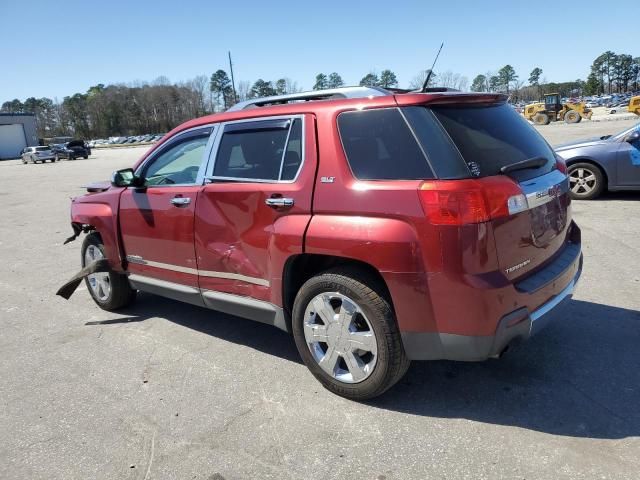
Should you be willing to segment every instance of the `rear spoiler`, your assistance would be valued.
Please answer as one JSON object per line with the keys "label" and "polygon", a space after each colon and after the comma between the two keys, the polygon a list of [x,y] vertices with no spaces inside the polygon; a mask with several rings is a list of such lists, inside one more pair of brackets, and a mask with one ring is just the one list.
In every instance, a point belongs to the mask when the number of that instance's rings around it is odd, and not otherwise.
{"label": "rear spoiler", "polygon": [[399,106],[420,105],[450,105],[455,104],[459,105],[472,104],[484,104],[497,105],[506,103],[508,99],[508,95],[493,93],[468,93],[447,91],[442,93],[438,92],[417,93],[398,95],[395,96],[396,101]]}

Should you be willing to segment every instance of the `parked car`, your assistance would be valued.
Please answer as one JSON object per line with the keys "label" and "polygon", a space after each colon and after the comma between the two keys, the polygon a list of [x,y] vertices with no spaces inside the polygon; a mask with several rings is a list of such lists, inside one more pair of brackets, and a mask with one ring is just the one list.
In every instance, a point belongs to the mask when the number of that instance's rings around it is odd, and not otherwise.
{"label": "parked car", "polygon": [[56,161],[62,158],[73,160],[80,157],[87,159],[91,153],[89,148],[86,146],[84,141],[80,140],[73,140],[65,144],[55,144],[50,147],[55,156]]}
{"label": "parked car", "polygon": [[91,186],[88,194],[73,199],[70,210],[75,237],[86,231],[81,254],[83,270],[58,292],[68,298],[84,275],[90,294],[99,307],[111,311],[133,303],[137,289],[270,324],[292,333],[303,362],[327,389],[357,401],[378,396],[401,378],[412,360],[443,359],[477,361],[501,355],[507,348],[529,337],[558,315],[580,276],[582,262],[580,230],[570,216],[567,171],[543,138],[506,103],[507,97],[499,94],[425,93],[396,94],[379,88],[352,87],[251,100],[236,105],[226,112],[195,119],[176,128],[131,168],[115,171],[111,183]]}
{"label": "parked car", "polygon": [[39,162],[44,163],[48,160],[52,162],[56,160],[54,155],[48,146],[32,146],[30,147],[25,147],[22,152],[21,156],[23,165],[29,162],[35,163]]}
{"label": "parked car", "polygon": [[612,114],[628,112],[628,102],[626,103],[621,103],[612,107],[608,108],[607,111],[608,114]]}
{"label": "parked car", "polygon": [[615,135],[574,142],[556,147],[555,151],[564,159],[567,165],[570,179],[571,196],[576,199],[594,199],[606,190],[640,190],[640,122],[638,124]]}

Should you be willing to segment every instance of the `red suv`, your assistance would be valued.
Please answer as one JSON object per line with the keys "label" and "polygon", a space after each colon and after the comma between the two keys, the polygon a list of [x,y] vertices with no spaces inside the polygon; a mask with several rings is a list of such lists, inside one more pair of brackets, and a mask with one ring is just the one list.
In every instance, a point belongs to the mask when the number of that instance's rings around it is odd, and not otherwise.
{"label": "red suv", "polygon": [[399,93],[364,86],[251,100],[222,113],[193,120],[175,128],[132,168],[115,172],[110,185],[94,185],[86,195],[73,199],[71,214],[75,236],[89,232],[82,247],[83,270],[75,277],[76,285],[84,275],[91,295],[99,306],[110,311],[130,304],[138,289],[273,325],[293,334],[299,353],[310,370],[327,389],[351,399],[368,399],[383,393],[403,376],[412,360],[443,359],[477,361],[499,356],[513,344],[527,338],[560,311],[556,307],[571,296],[582,269],[580,230],[572,220],[566,167],[540,135],[509,106],[504,95],[449,92]]}

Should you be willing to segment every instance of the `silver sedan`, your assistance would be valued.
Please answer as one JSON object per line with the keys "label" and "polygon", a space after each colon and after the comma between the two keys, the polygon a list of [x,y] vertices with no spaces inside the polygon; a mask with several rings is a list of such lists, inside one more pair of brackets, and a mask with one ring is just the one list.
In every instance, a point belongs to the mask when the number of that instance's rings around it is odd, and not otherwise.
{"label": "silver sedan", "polygon": [[564,159],[568,167],[572,197],[576,199],[594,199],[606,190],[640,190],[640,123],[617,134],[576,142],[555,147],[556,153]]}

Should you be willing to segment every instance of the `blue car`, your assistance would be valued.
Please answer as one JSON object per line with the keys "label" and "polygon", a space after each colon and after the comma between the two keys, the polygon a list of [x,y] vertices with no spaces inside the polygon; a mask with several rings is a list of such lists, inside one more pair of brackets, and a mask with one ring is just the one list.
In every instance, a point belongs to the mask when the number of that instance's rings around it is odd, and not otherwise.
{"label": "blue car", "polygon": [[640,123],[615,135],[609,135],[594,139],[576,142],[555,147],[556,153],[564,159],[568,167],[571,195],[575,199],[593,199],[599,196],[605,190],[615,191],[622,190],[640,190]]}

